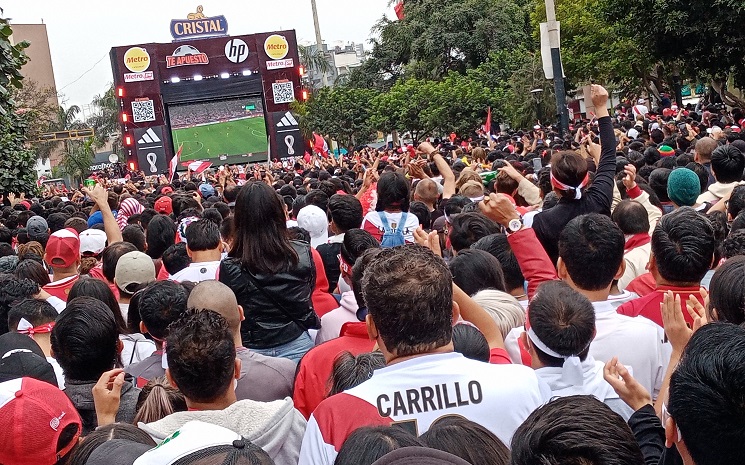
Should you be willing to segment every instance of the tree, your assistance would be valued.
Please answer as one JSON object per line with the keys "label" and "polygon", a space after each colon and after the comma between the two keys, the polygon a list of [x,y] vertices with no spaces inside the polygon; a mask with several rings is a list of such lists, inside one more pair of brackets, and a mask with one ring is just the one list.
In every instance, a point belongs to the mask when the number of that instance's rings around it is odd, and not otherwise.
{"label": "tree", "polygon": [[[512,127],[521,128],[532,127],[538,119],[544,118],[542,123],[557,121],[555,91],[552,81],[546,80],[543,71],[540,53],[526,52],[519,56],[519,68],[513,72],[507,82],[507,87],[502,104],[502,108],[505,113],[506,119]],[[543,89],[537,96],[530,92],[536,89]]]}
{"label": "tree", "polygon": [[117,154],[121,153],[123,147],[122,142],[119,121],[119,105],[114,95],[114,87],[112,83],[103,94],[95,96],[91,102],[99,111],[88,119],[87,124],[94,129],[94,148],[99,149],[103,147],[110,141],[112,145],[112,151]]}
{"label": "tree", "polygon": [[496,104],[498,92],[491,90],[470,75],[465,76],[452,72],[443,80],[436,83],[430,103],[423,113],[424,120],[440,134],[447,134],[454,132],[462,137],[466,137],[472,134],[474,130],[484,124],[488,107]]}
{"label": "tree", "polygon": [[724,102],[733,106],[745,107],[745,102],[727,90],[727,84],[732,77],[736,87],[745,87],[745,64],[742,59],[745,48],[745,3],[731,0],[689,0],[684,2],[664,0],[606,0],[603,4],[603,11],[607,19],[617,24],[633,37],[637,46],[634,53],[643,48],[649,50],[651,56],[673,69],[679,69],[684,77],[710,80],[714,88],[719,90]]}
{"label": "tree", "polygon": [[[41,135],[51,131],[58,117],[58,110],[57,95],[54,89],[50,87],[44,88],[33,80],[25,79],[23,86],[19,89],[14,89],[12,93],[16,107],[26,112],[28,124],[27,134],[30,139],[36,139]],[[50,156],[56,145],[48,142],[34,142],[31,146],[39,160],[46,161]]]}
{"label": "tree", "polygon": [[475,68],[485,61],[492,51],[513,49],[527,40],[525,7],[520,3],[510,0],[407,0],[404,19],[395,22],[383,17],[372,30],[380,39],[373,39],[373,50],[368,60],[350,79],[352,85],[390,89],[402,76],[438,80],[444,78],[451,70],[465,75],[466,70]]}
{"label": "tree", "polygon": [[11,87],[18,89],[22,87],[21,67],[29,60],[23,50],[28,47],[27,41],[12,46],[9,41],[12,31],[7,19],[0,18],[0,192],[6,193],[13,192],[17,193],[34,191],[36,175],[34,168],[36,158],[34,153],[25,146],[25,141],[28,135],[28,123],[32,116],[25,111],[17,109],[11,94]]}
{"label": "tree", "polygon": [[306,46],[298,45],[300,61],[307,71],[311,84],[314,80],[314,77],[316,73],[323,75],[331,72],[333,68],[326,55],[323,51],[311,46]]}
{"label": "tree", "polygon": [[344,146],[356,145],[370,142],[374,137],[376,132],[372,122],[372,102],[377,92],[370,89],[359,89],[343,86],[338,86],[333,88],[324,88],[314,92],[310,99],[299,109],[295,109],[301,118],[300,122],[305,134],[314,131],[320,133],[328,134]]}
{"label": "tree", "polygon": [[436,81],[411,78],[404,81],[399,81],[387,92],[379,94],[373,101],[374,116],[373,123],[380,129],[389,133],[395,131],[408,132],[415,143],[430,134],[437,126],[432,117],[427,114],[431,107],[432,97],[438,90]]}
{"label": "tree", "polygon": [[94,144],[94,138],[89,138],[82,142],[78,141],[74,141],[74,143],[69,144],[65,154],[60,165],[65,174],[71,177],[73,182],[82,181],[90,172],[90,166],[93,160],[94,154],[93,148]]}

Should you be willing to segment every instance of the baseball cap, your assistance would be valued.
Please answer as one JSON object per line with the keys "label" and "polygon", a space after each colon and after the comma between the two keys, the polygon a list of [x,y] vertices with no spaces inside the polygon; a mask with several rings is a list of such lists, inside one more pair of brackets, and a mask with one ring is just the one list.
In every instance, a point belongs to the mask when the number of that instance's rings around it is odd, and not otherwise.
{"label": "baseball cap", "polygon": [[[66,394],[57,387],[45,382],[28,377],[24,377],[0,383],[0,428],[3,432],[0,442],[0,463],[7,465],[33,464],[38,465],[52,465],[58,462],[60,458],[65,457],[78,442],[81,430],[81,421],[78,413]],[[60,441],[71,429],[75,431],[67,441]]]}
{"label": "baseball cap", "polygon": [[49,228],[47,221],[42,217],[37,215],[31,217],[27,220],[26,227],[27,231],[30,236],[38,235],[47,233]]}
{"label": "baseball cap", "polygon": [[156,447],[145,453],[136,460],[133,465],[175,465],[225,463],[236,465],[245,464],[269,465],[274,463],[268,454],[260,448],[231,430],[213,424],[197,421],[190,421],[185,424]]}
{"label": "baseball cap", "polygon": [[206,198],[215,195],[216,192],[213,186],[207,183],[199,185],[199,190],[203,198]]}
{"label": "baseball cap", "polygon": [[319,245],[326,243],[328,240],[328,218],[325,212],[315,205],[309,205],[299,210],[297,218],[298,226],[309,232],[311,236],[311,245],[314,249]]}
{"label": "baseball cap", "polygon": [[105,232],[97,229],[88,229],[79,234],[80,242],[80,251],[81,255],[87,253],[94,255],[102,253],[106,246],[107,237]]}
{"label": "baseball cap", "polygon": [[173,212],[172,203],[172,199],[167,196],[163,196],[157,200],[154,204],[154,208],[158,213],[163,214],[169,215]]}
{"label": "baseball cap", "polygon": [[57,379],[53,367],[46,359],[42,350],[32,338],[18,333],[6,333],[0,337],[0,382],[3,382],[24,377],[30,377],[57,386]]}
{"label": "baseball cap", "polygon": [[51,234],[47,243],[45,250],[45,257],[48,264],[53,267],[63,268],[67,268],[75,264],[80,257],[80,240],[77,231],[71,228],[66,228],[57,231]]}
{"label": "baseball cap", "polygon": [[156,277],[156,273],[155,266],[152,259],[147,255],[138,251],[132,251],[120,257],[115,270],[115,280],[118,288],[123,291],[131,293],[130,289],[138,285],[155,281]]}
{"label": "baseball cap", "polygon": [[105,442],[94,449],[86,461],[84,465],[133,465],[135,460],[151,449],[153,446],[125,439],[114,439]]}
{"label": "baseball cap", "polygon": [[170,193],[173,193],[173,188],[170,186],[166,186],[161,189],[161,194],[166,195]]}
{"label": "baseball cap", "polygon": [[374,462],[373,465],[465,465],[469,465],[469,462],[455,455],[440,450],[416,446],[400,448],[390,452]]}

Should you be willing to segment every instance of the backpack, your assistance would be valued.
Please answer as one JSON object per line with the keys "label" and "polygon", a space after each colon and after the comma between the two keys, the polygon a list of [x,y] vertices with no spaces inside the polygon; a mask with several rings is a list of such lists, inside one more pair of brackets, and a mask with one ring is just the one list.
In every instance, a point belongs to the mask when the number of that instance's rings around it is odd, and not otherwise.
{"label": "backpack", "polygon": [[381,241],[381,247],[388,248],[399,246],[405,244],[404,229],[409,215],[404,211],[398,224],[395,224],[396,228],[393,228],[389,225],[387,217],[385,212],[378,212],[382,225],[383,235]]}

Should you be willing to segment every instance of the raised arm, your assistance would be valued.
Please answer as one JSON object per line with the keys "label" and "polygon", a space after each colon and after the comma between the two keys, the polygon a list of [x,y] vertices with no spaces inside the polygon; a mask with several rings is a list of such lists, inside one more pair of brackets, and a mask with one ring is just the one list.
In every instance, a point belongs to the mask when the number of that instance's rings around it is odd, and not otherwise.
{"label": "raised arm", "polygon": [[426,154],[434,162],[443,178],[443,190],[442,199],[450,199],[455,193],[455,176],[449,165],[438,151],[428,142],[424,142],[417,147],[419,151]]}
{"label": "raised arm", "polygon": [[598,121],[601,146],[601,153],[595,177],[591,186],[587,189],[586,196],[592,198],[602,206],[602,210],[597,213],[610,213],[613,196],[614,176],[615,176],[616,144],[614,131],[607,107],[608,93],[602,86],[592,85],[591,95]]}
{"label": "raised arm", "polygon": [[89,189],[83,186],[83,191],[95,202],[102,214],[105,232],[107,236],[108,245],[116,242],[120,242],[123,240],[121,231],[112,212],[112,211],[108,204],[108,195],[106,190],[98,183],[93,189]]}

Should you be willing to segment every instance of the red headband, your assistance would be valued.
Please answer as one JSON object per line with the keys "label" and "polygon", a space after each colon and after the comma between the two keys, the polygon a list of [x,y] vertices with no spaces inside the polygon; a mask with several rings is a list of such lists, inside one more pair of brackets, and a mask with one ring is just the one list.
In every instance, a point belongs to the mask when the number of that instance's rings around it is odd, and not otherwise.
{"label": "red headband", "polygon": [[575,200],[581,199],[582,195],[582,189],[586,186],[589,181],[589,173],[587,173],[585,177],[578,187],[570,186],[560,181],[554,177],[553,173],[551,173],[550,176],[551,183],[553,187],[563,191],[575,190]]}
{"label": "red headband", "polygon": [[25,318],[21,318],[18,324],[17,331],[18,333],[27,335],[31,337],[36,334],[40,334],[51,333],[52,330],[56,322],[51,322],[34,327]]}

